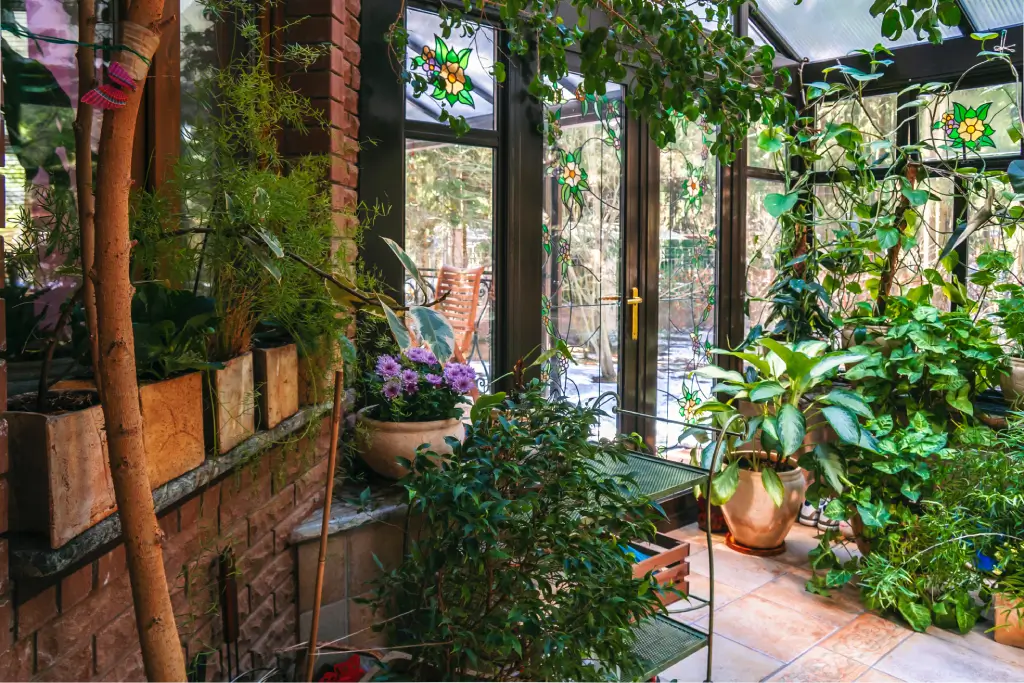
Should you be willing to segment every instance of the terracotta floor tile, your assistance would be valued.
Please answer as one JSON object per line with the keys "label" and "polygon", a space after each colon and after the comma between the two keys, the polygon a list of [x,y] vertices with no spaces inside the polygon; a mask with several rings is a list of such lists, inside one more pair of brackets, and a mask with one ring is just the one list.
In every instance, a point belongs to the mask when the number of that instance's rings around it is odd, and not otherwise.
{"label": "terracotta floor tile", "polygon": [[[991,632],[985,632],[993,626],[991,621],[983,621],[978,623],[972,631],[966,634],[949,631],[932,626],[927,631],[927,635],[935,637],[968,649],[984,657],[994,657],[1010,664],[1024,668],[1024,649],[1012,647],[996,643]],[[1024,680],[1024,672],[1021,679]]]}
{"label": "terracotta floor tile", "polygon": [[[695,523],[672,531],[663,532],[668,536],[674,539],[691,543],[694,553],[697,549],[696,546],[703,548],[707,547],[706,537],[705,532],[699,529]],[[717,544],[724,543],[724,537],[716,535],[713,538],[713,542]]]}
{"label": "terracotta floor tile", "polygon": [[[716,580],[729,585],[744,592],[749,592],[787,572],[788,567],[769,559],[742,555],[723,546],[716,546],[714,559]],[[691,573],[709,576],[707,551],[704,550],[690,556]]]}
{"label": "terracotta floor tile", "polygon": [[967,648],[928,634],[915,633],[884,657],[874,668],[909,682],[922,681],[932,682],[979,681],[1024,681],[1024,669],[996,659],[984,656]]}
{"label": "terracotta floor tile", "polygon": [[[672,613],[672,610],[684,609],[691,604],[695,605],[699,603],[681,600],[668,606],[670,616],[685,623],[692,623],[703,619],[708,613],[708,608],[704,607],[692,611]],[[716,611],[721,609],[726,605],[744,595],[742,591],[717,581],[715,599]],[[706,599],[709,595],[710,580],[705,576],[697,574],[690,574],[688,578],[690,593]]]}
{"label": "terracotta floor tile", "polygon": [[835,626],[800,612],[751,595],[747,595],[726,605],[722,610],[715,613],[715,633],[784,662],[791,662],[834,631]]}
{"label": "terracotta floor tile", "polygon": [[814,683],[821,681],[854,681],[869,668],[866,665],[839,654],[820,647],[815,647],[769,679],[775,681],[804,681]]}
{"label": "terracotta floor tile", "polygon": [[903,683],[902,679],[900,679],[870,667],[862,676],[857,679],[858,683]]}
{"label": "terracotta floor tile", "polygon": [[805,587],[809,574],[798,570],[794,573],[788,573],[754,590],[751,594],[781,605],[795,609],[800,612],[817,618],[829,623],[838,628],[844,626],[854,620],[864,610],[857,595],[850,590],[834,591],[829,598],[808,592]]}
{"label": "terracotta floor tile", "polygon": [[[717,683],[758,681],[768,676],[781,667],[784,663],[723,637],[719,637],[714,640],[712,678]],[[707,650],[702,650],[661,673],[658,677],[664,681],[696,682],[705,680]]]}
{"label": "terracotta floor tile", "polygon": [[856,618],[853,622],[843,628],[825,642],[823,647],[856,660],[869,666],[873,666],[884,656],[909,636],[912,632],[892,622],[870,613],[865,613]]}

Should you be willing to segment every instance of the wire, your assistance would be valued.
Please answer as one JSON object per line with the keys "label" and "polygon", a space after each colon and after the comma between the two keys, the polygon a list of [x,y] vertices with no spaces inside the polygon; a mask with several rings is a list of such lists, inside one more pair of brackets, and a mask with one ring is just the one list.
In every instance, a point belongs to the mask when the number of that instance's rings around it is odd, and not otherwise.
{"label": "wire", "polygon": [[128,45],[109,45],[101,43],[87,43],[59,37],[33,33],[25,28],[13,22],[0,22],[0,29],[16,36],[47,43],[80,46],[104,50],[127,51],[132,53],[141,59],[147,66],[151,65],[151,60]]}

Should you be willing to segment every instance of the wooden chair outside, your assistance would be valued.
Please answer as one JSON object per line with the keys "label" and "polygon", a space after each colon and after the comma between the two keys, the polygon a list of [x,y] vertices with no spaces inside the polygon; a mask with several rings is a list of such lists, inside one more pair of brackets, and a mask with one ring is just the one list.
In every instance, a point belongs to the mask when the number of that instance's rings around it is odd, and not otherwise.
{"label": "wooden chair outside", "polygon": [[437,307],[445,315],[455,331],[455,341],[457,349],[464,358],[469,358],[472,353],[478,311],[480,290],[484,271],[484,266],[464,270],[445,265],[439,269],[436,291],[437,297],[447,293],[449,294]]}

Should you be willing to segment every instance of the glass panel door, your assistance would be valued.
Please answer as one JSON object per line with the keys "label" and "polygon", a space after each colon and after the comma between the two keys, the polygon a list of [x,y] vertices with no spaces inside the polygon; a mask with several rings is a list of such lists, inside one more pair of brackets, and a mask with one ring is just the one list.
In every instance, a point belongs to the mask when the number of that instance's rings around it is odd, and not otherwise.
{"label": "glass panel door", "polygon": [[[607,391],[619,392],[622,385],[620,371],[623,288],[622,277],[623,234],[620,216],[623,188],[621,89],[610,84],[603,96],[583,93],[581,79],[571,75],[561,82],[563,101],[552,106],[559,118],[555,144],[547,149],[544,206],[544,253],[542,313],[545,332],[544,349],[562,340],[571,350],[575,363],[556,357],[543,372],[552,393],[586,402]],[[612,436],[617,430],[615,417],[609,414],[598,427],[599,436]]]}
{"label": "glass panel door", "polygon": [[[710,395],[711,381],[694,377],[693,371],[712,361],[710,353],[715,344],[714,327],[716,242],[718,218],[717,205],[717,161],[708,153],[714,130],[704,122],[690,123],[680,118],[676,132],[676,141],[660,153],[660,182],[658,282],[657,416],[682,421],[692,421],[697,406]],[[671,458],[681,457],[692,444],[679,441],[684,426],[658,421],[655,426],[656,448]]]}

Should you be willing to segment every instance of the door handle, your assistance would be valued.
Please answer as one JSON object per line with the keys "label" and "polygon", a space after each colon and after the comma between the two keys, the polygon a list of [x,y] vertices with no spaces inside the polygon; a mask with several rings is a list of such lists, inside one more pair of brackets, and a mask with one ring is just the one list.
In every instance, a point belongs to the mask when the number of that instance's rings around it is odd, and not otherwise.
{"label": "door handle", "polygon": [[[630,307],[632,319],[631,322],[631,336],[632,340],[638,340],[638,307],[644,300],[639,296],[638,287],[631,287],[632,296],[626,299],[625,303]],[[620,301],[620,297],[616,296],[601,297],[601,301]]]}

